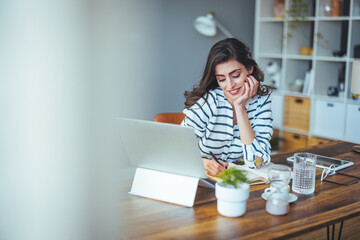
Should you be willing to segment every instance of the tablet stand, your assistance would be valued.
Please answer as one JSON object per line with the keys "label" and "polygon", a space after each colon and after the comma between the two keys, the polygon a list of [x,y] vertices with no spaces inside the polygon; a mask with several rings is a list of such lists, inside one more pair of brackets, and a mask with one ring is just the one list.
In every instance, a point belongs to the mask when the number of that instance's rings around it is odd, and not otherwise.
{"label": "tablet stand", "polygon": [[170,173],[147,169],[141,168],[137,168],[136,171],[131,190],[128,194],[136,195],[172,203],[190,207],[194,206],[195,198],[199,181],[199,178],[192,177],[174,174]]}

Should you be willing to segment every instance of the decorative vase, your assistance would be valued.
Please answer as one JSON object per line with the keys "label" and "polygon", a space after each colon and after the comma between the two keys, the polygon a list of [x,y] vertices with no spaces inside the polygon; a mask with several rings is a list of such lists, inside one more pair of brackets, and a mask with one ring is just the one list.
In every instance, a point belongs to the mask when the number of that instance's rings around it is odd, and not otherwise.
{"label": "decorative vase", "polygon": [[266,66],[266,72],[269,74],[270,78],[270,86],[276,89],[280,88],[280,82],[281,68],[277,62],[275,61],[270,61]]}
{"label": "decorative vase", "polygon": [[246,211],[246,202],[249,197],[249,188],[250,190],[249,184],[245,183],[239,184],[236,189],[232,186],[224,183],[220,181],[216,183],[215,188],[215,193],[217,200],[217,209],[220,214],[227,217],[238,217],[243,215]]}
{"label": "decorative vase", "polygon": [[285,7],[285,0],[275,0],[274,5],[274,17],[277,18],[282,18],[284,17]]}
{"label": "decorative vase", "polygon": [[331,9],[330,16],[333,17],[337,17],[341,16],[341,1],[337,0],[332,0],[330,4],[331,5]]}

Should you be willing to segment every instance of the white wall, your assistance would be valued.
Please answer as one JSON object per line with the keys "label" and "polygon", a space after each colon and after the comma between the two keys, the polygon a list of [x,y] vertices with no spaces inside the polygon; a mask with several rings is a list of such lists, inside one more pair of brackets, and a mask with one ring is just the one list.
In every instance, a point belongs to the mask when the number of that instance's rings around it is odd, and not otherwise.
{"label": "white wall", "polygon": [[236,37],[252,46],[253,42],[254,12],[254,2],[250,0],[225,0],[221,1],[215,0],[194,1],[190,0],[133,0],[109,1],[93,1],[91,8],[92,12],[96,17],[96,24],[92,25],[97,40],[96,44],[97,54],[95,58],[94,70],[97,72],[96,76],[102,79],[103,83],[99,82],[100,88],[113,98],[110,102],[115,106],[117,114],[127,117],[151,120],[156,113],[163,112],[178,112],[183,110],[185,100],[183,94],[185,90],[189,90],[197,83],[201,76],[208,52],[213,44],[226,37],[221,33],[212,39],[198,34],[193,27],[193,21],[197,16],[204,15],[210,11],[214,11],[218,20]]}

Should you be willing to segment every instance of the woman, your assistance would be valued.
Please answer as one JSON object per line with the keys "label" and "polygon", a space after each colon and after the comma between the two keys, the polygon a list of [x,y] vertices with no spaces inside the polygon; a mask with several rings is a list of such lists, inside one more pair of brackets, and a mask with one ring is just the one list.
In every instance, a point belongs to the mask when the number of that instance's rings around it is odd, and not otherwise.
{"label": "woman", "polygon": [[[186,91],[184,95],[186,99],[184,112],[186,116],[181,125],[194,128],[198,141],[199,147],[207,175],[215,177],[227,168],[229,162],[239,163],[243,157],[246,165],[252,168],[257,168],[270,162],[270,153],[271,149],[269,141],[273,134],[270,92],[268,87],[260,84],[264,79],[264,75],[253,58],[249,48],[245,44],[234,38],[230,38],[218,42],[211,48],[203,74],[199,83],[191,92]],[[220,160],[220,164],[213,159],[212,154]]]}

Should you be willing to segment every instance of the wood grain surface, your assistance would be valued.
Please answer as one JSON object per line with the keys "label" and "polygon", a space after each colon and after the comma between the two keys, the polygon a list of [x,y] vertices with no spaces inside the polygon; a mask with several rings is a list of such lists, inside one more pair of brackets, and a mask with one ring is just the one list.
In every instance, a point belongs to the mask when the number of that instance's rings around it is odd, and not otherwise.
{"label": "wood grain surface", "polygon": [[[308,195],[297,194],[298,200],[290,205],[290,212],[283,216],[275,216],[268,214],[265,210],[266,201],[260,197],[267,185],[255,185],[250,188],[250,196],[248,200],[246,213],[240,218],[230,218],[219,215],[213,189],[199,187],[194,208],[189,208],[159,201],[126,194],[121,201],[121,239],[287,239],[301,235],[360,215],[360,183],[349,186],[342,186],[320,181],[321,169],[317,168],[315,193]],[[355,165],[340,171],[353,175],[360,176],[360,154],[351,151],[354,144],[338,141],[334,141],[304,149],[298,150],[296,152],[310,152],[322,155],[353,161]],[[272,156],[272,162],[284,164],[293,165],[285,160],[288,156],[292,156],[294,152],[288,152]],[[335,181],[350,181],[345,177],[339,175],[330,177]],[[123,190],[130,191],[131,183],[123,185]],[[324,231],[324,238],[326,238],[326,231]]]}

